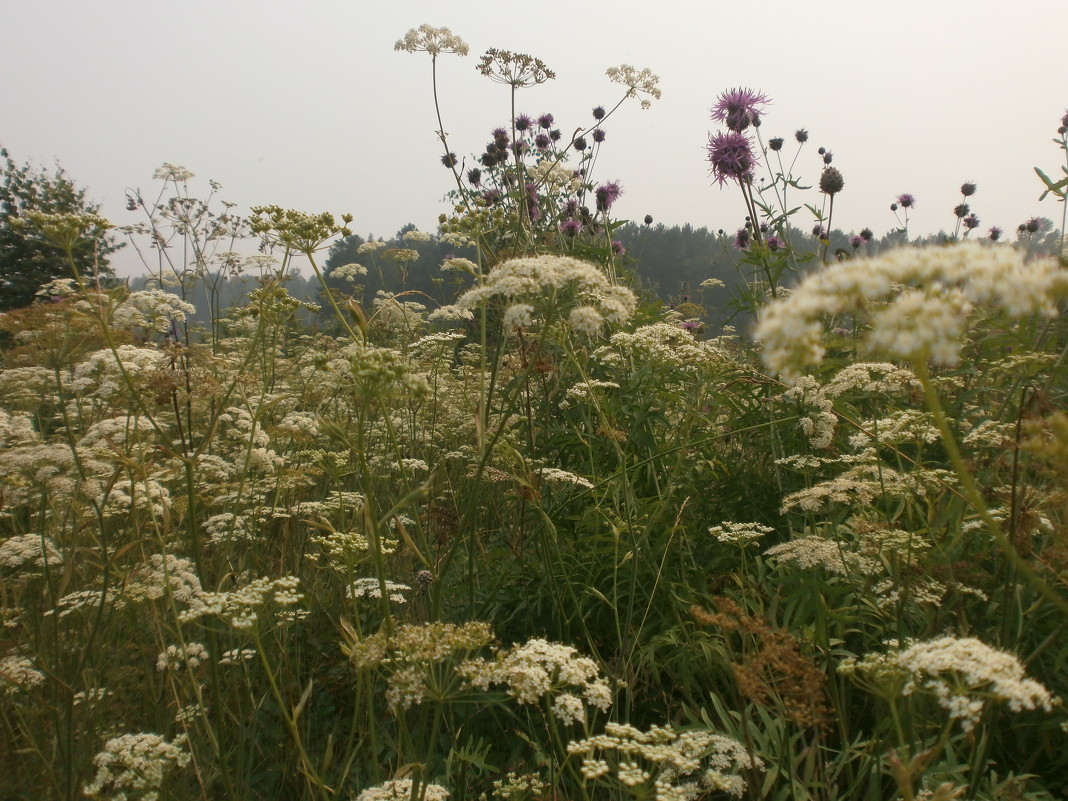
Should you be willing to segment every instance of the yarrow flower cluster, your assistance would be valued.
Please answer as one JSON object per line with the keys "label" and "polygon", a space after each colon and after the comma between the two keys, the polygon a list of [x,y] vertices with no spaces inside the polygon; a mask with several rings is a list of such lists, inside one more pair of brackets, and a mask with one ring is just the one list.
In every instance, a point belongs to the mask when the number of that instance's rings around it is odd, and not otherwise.
{"label": "yarrow flower cluster", "polygon": [[739,798],[747,787],[741,773],[762,768],[762,760],[751,754],[737,741],[706,729],[677,732],[670,726],[654,726],[644,732],[628,724],[608,723],[603,734],[567,744],[568,754],[582,758],[580,770],[585,781],[594,781],[626,794],[644,798],[653,796],[658,801],[686,801],[716,790]]}
{"label": "yarrow flower cluster", "polygon": [[553,715],[566,724],[586,722],[586,705],[606,712],[612,701],[612,695],[607,683],[600,677],[598,668],[594,660],[581,656],[574,647],[535,638],[497,654],[493,661],[477,658],[465,661],[457,669],[475,688],[486,690],[493,685],[503,685],[509,695],[522,704],[538,704],[542,699],[551,700]]}
{"label": "yarrow flower cluster", "polygon": [[660,99],[662,94],[659,88],[659,77],[646,68],[639,70],[628,64],[623,64],[618,67],[613,67],[606,70],[606,75],[613,82],[627,86],[627,97],[640,97],[640,103],[643,110],[651,107],[651,99]]}
{"label": "yarrow flower cluster", "polygon": [[746,545],[761,539],[765,535],[775,532],[773,528],[757,523],[746,523],[726,522],[709,528],[709,533],[720,542],[729,544]]}
{"label": "yarrow flower cluster", "polygon": [[417,28],[410,29],[403,38],[397,41],[395,45],[395,51],[418,52],[426,52],[434,57],[443,53],[453,53],[464,57],[469,53],[469,48],[466,42],[446,27],[436,28],[424,23]]}
{"label": "yarrow flower cluster", "polygon": [[846,313],[866,317],[872,328],[866,339],[868,347],[902,360],[928,360],[945,365],[956,365],[968,317],[978,306],[1017,317],[1034,314],[1057,316],[1056,299],[1068,294],[1068,274],[1051,259],[1025,262],[1022,254],[1012,248],[992,247],[973,242],[944,247],[902,248],[873,260],[855,260],[834,264],[807,278],[789,297],[765,307],[754,336],[764,344],[763,356],[766,366],[789,381],[795,381],[806,366],[819,364],[823,355],[823,318]]}
{"label": "yarrow flower cluster", "polygon": [[[411,778],[391,780],[364,790],[356,797],[356,801],[409,801],[413,798],[413,781]],[[427,783],[417,787],[418,793],[415,797],[427,801],[445,801],[449,795],[449,791],[439,785],[431,783]]]}
{"label": "yarrow flower cluster", "polygon": [[931,694],[940,706],[969,733],[976,726],[987,702],[993,700],[1007,703],[1011,711],[1038,710],[1051,711],[1055,700],[1049,690],[1039,682],[1025,677],[1024,667],[1016,656],[989,646],[977,639],[943,636],[927,641],[914,643],[886,654],[869,654],[860,660],[850,660],[840,666],[839,671],[868,681],[881,688],[900,687],[900,695]]}
{"label": "yarrow flower cluster", "polygon": [[[561,302],[575,303],[594,311],[611,324],[620,324],[629,319],[636,308],[637,298],[629,289],[613,284],[596,265],[567,256],[545,255],[513,259],[503,262],[492,270],[481,285],[466,292],[457,301],[457,306],[470,309],[494,299],[502,299],[512,304],[505,314],[505,328],[527,327],[532,324],[535,312],[546,311]],[[571,321],[581,332],[588,333],[597,322],[587,310]]]}
{"label": "yarrow flower cluster", "polygon": [[186,735],[180,735],[171,742],[158,735],[150,733],[124,734],[107,741],[103,751],[94,756],[93,763],[97,771],[94,779],[83,788],[84,794],[91,798],[110,799],[117,801],[136,798],[140,801],[157,801],[166,774],[175,768],[188,766],[192,755],[185,749]]}
{"label": "yarrow flower cluster", "polygon": [[470,622],[460,625],[441,622],[434,622],[421,625],[403,624],[396,626],[392,631],[382,630],[368,636],[361,636],[349,625],[343,621],[343,651],[354,668],[360,670],[380,668],[388,673],[386,696],[389,707],[395,713],[422,703],[427,693],[427,682],[437,666],[456,654],[466,655],[481,649],[493,641],[493,634],[489,624],[479,621]]}

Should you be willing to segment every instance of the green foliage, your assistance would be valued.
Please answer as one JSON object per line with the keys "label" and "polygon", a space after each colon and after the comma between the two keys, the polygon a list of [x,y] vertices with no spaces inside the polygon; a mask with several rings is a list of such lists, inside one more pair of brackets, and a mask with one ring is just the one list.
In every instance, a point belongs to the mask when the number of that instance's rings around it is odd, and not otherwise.
{"label": "green foliage", "polygon": [[24,226],[17,225],[31,212],[50,214],[93,214],[100,208],[86,199],[86,191],[75,184],[60,167],[53,174],[28,165],[18,166],[5,148],[0,148],[3,164],[0,168],[0,290],[0,311],[29,306],[40,286],[56,278],[73,278],[76,274],[86,281],[96,281],[111,274],[107,257],[119,247],[103,230],[80,242],[73,255],[74,271],[61,251]]}

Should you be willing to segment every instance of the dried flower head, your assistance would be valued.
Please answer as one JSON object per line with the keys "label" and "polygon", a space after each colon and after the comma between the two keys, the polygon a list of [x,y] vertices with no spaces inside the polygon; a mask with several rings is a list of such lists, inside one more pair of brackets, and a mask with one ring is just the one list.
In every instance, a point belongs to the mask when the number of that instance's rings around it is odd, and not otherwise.
{"label": "dried flower head", "polygon": [[651,99],[661,99],[661,91],[658,87],[659,77],[646,68],[639,70],[628,64],[624,64],[617,67],[613,67],[606,70],[606,75],[613,82],[627,86],[627,97],[638,97],[642,95],[640,102],[643,109],[648,109],[651,105]]}
{"label": "dried flower head", "polygon": [[555,73],[551,70],[538,58],[525,54],[491,48],[481,58],[477,68],[480,73],[494,81],[511,86],[514,89],[528,87],[544,83],[555,78]]}
{"label": "dried flower head", "polygon": [[844,185],[844,180],[840,171],[834,167],[826,167],[822,173],[819,182],[820,191],[829,195],[835,195],[843,189]]}

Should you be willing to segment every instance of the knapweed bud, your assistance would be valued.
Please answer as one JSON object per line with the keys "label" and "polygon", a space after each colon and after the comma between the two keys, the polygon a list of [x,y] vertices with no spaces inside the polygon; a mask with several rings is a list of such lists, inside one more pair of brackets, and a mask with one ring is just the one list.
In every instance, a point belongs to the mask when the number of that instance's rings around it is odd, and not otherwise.
{"label": "knapweed bud", "polygon": [[806,129],[798,129],[795,133],[795,138],[798,143],[802,144],[808,141],[809,135]]}
{"label": "knapweed bud", "polygon": [[963,196],[967,197],[975,194],[977,189],[977,185],[973,182],[965,182],[961,187],[961,192]]}
{"label": "knapweed bud", "polygon": [[820,190],[826,194],[831,195],[835,195],[843,189],[844,185],[844,180],[842,174],[837,168],[831,167],[826,167],[823,171],[820,178],[819,185]]}
{"label": "knapweed bud", "polygon": [[773,151],[779,151],[782,149],[784,142],[783,138],[777,137],[769,140],[768,144],[769,148]]}

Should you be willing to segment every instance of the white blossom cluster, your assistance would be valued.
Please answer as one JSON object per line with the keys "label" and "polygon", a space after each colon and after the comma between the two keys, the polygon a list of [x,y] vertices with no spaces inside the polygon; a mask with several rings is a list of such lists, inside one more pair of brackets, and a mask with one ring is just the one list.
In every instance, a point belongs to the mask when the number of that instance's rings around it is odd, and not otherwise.
{"label": "white blossom cluster", "polygon": [[633,331],[614,333],[607,344],[595,351],[594,356],[599,362],[609,367],[623,367],[638,364],[655,367],[660,369],[669,368],[678,370],[684,373],[694,373],[711,365],[724,363],[725,357],[719,348],[707,341],[699,342],[688,332],[676,325],[659,322],[639,327]]}
{"label": "white blossom cluster", "polygon": [[653,726],[646,732],[624,723],[608,723],[603,734],[568,743],[568,754],[583,758],[580,770],[585,779],[607,785],[644,798],[652,797],[659,801],[689,801],[713,790],[741,797],[746,785],[741,772],[761,769],[764,763],[736,741],[707,729],[676,731],[670,726]]}
{"label": "white blossom cluster", "polygon": [[911,371],[887,362],[859,362],[848,365],[840,370],[823,386],[812,376],[799,376],[790,388],[780,396],[785,400],[796,401],[813,410],[798,422],[813,448],[823,449],[831,446],[838,427],[838,417],[833,409],[836,399],[853,392],[867,401],[903,397],[907,400],[911,394],[919,390],[919,381]]}
{"label": "white blossom cluster", "polygon": [[804,368],[823,361],[823,318],[845,314],[858,315],[872,327],[867,339],[868,348],[902,360],[929,360],[942,365],[956,365],[969,315],[980,308],[1017,318],[1035,314],[1057,316],[1057,298],[1068,294],[1068,272],[1051,259],[1026,262],[1023,255],[1012,248],[968,242],[942,247],[902,248],[873,259],[856,259],[831,265],[805,279],[788,298],[765,307],[754,336],[764,344],[763,356],[766,366],[789,381],[796,380]]}
{"label": "white blossom cluster", "polygon": [[375,577],[357,578],[353,583],[346,587],[346,599],[362,598],[381,599],[383,585],[390,601],[401,604],[406,603],[408,599],[403,593],[412,589],[409,585],[386,580],[381,582]]}
{"label": "white blossom cluster", "polygon": [[592,659],[580,655],[573,647],[536,638],[497,653],[494,660],[488,661],[480,657],[465,661],[457,669],[475,688],[487,690],[493,685],[503,685],[508,694],[522,704],[538,704],[545,696],[552,700],[552,714],[565,723],[586,723],[586,705],[606,712],[612,701],[612,693],[606,681],[599,676],[599,669]]}
{"label": "white blossom cluster", "polygon": [[[410,801],[413,797],[413,780],[405,778],[388,781],[378,785],[364,790],[356,797],[356,801]],[[426,801],[445,801],[449,795],[449,791],[439,785],[431,783],[427,783],[415,788],[420,793],[414,797]]]}
{"label": "white blossom cluster", "polygon": [[627,97],[640,97],[640,103],[643,110],[651,107],[651,99],[660,99],[662,94],[659,88],[659,77],[646,68],[639,70],[628,64],[623,64],[618,67],[612,67],[606,70],[607,77],[613,82],[627,86]]}
{"label": "white blossom cluster", "polygon": [[595,486],[587,479],[565,470],[549,467],[543,467],[535,471],[541,480],[548,483],[567,484],[586,489],[591,489]]}
{"label": "white blossom cluster", "polygon": [[729,544],[744,545],[757,541],[767,534],[774,532],[774,528],[756,523],[725,522],[709,528],[709,533],[720,542]]}
{"label": "white blossom cluster", "polygon": [[75,366],[73,380],[70,385],[70,389],[82,395],[93,395],[97,400],[107,402],[132,391],[147,389],[156,378],[166,371],[168,357],[156,348],[121,345],[114,349],[107,348],[96,351]]}
{"label": "white blossom cluster", "polygon": [[367,268],[357,263],[348,263],[334,268],[330,273],[330,277],[336,279],[343,279],[353,283],[357,281],[360,277],[367,275]]}
{"label": "white blossom cluster", "polygon": [[64,559],[51,538],[31,533],[7,538],[0,546],[0,566],[10,568],[19,568],[30,565],[40,568],[62,564]]}
{"label": "white blossom cluster", "polygon": [[33,427],[31,415],[18,413],[10,414],[0,408],[0,448],[6,449],[13,446],[22,445],[29,445],[39,441],[39,436]]}
{"label": "white blossom cluster", "polygon": [[[633,315],[637,302],[636,295],[627,288],[613,284],[596,265],[567,256],[543,255],[507,260],[496,266],[488,275],[482,284],[467,291],[457,301],[457,305],[471,309],[495,299],[505,300],[510,305],[505,314],[505,328],[530,327],[535,312],[543,312],[559,303],[588,308],[610,323],[619,324],[627,321]],[[588,332],[593,321],[589,312],[582,312],[577,322]]]}
{"label": "white blossom cluster", "polygon": [[258,578],[235,590],[228,592],[202,592],[199,605],[180,614],[179,621],[188,622],[210,614],[229,620],[230,625],[239,630],[248,630],[257,625],[264,610],[272,606],[276,607],[273,617],[276,622],[287,622],[305,617],[307,612],[293,608],[304,598],[298,590],[299,578],[295,576],[284,576],[278,579]]}
{"label": "white blossom cluster", "polygon": [[86,797],[116,801],[157,801],[166,774],[175,768],[188,766],[192,755],[185,749],[186,735],[180,735],[170,742],[158,735],[150,733],[124,734],[107,741],[103,750],[94,757],[93,762],[96,772],[95,778],[82,789]]}
{"label": "white blossom cluster", "polygon": [[202,643],[187,643],[184,647],[180,645],[170,645],[158,655],[156,665],[158,671],[176,670],[187,668],[192,670],[198,667],[208,659],[209,654]]}
{"label": "white blossom cluster", "polygon": [[112,311],[112,325],[118,328],[144,328],[160,333],[169,333],[174,322],[183,322],[196,313],[195,307],[172,293],[157,289],[134,291]]}
{"label": "white blossom cluster", "polygon": [[386,698],[390,709],[395,713],[419,704],[424,700],[428,675],[434,671],[434,667],[457,653],[466,654],[476,651],[489,644],[493,638],[491,627],[486,622],[474,621],[458,625],[442,622],[397,625],[392,631],[383,630],[363,638],[351,630],[347,630],[343,650],[355,669],[381,667],[388,672]]}
{"label": "white blossom cluster", "polygon": [[45,674],[37,668],[29,658],[16,654],[0,658],[0,691],[5,695],[13,695],[28,688],[40,686],[45,681]]}
{"label": "white blossom cluster", "polygon": [[[424,24],[409,30],[402,39],[398,40],[395,45],[395,50],[413,53],[418,52],[426,52],[434,56],[444,53],[454,53],[461,56],[466,56],[469,51],[469,47],[463,39],[452,33],[450,29],[446,27],[437,28]],[[363,801],[371,801],[370,798]]]}
{"label": "white blossom cluster", "polygon": [[879,565],[876,560],[861,555],[850,550],[842,543],[814,535],[789,540],[769,548],[764,552],[765,556],[774,557],[781,562],[789,562],[804,570],[822,568],[836,574],[848,575],[852,573],[871,574],[878,571]]}
{"label": "white blossom cluster", "polygon": [[960,638],[948,635],[926,641],[911,643],[884,654],[869,654],[860,660],[847,660],[838,669],[846,675],[860,674],[877,684],[884,683],[900,684],[901,695],[930,694],[967,733],[975,728],[988,701],[1005,702],[1012,711],[1036,710],[1051,711],[1055,700],[1049,690],[1042,684],[1026,677],[1024,667],[1015,655],[993,648],[973,637]]}

